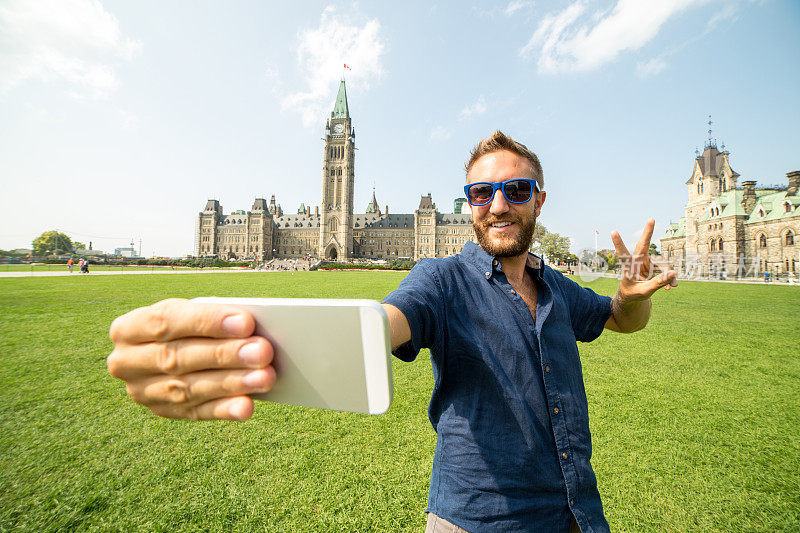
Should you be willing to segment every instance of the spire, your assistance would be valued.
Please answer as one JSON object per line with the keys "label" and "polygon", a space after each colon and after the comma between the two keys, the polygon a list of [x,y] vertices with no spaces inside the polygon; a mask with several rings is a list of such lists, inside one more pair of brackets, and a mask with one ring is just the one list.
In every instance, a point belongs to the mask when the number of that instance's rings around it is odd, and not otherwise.
{"label": "spire", "polygon": [[345,81],[341,80],[339,89],[338,93],[332,114],[332,118],[349,118],[349,111],[347,102],[347,98],[345,85]]}
{"label": "spire", "polygon": [[366,212],[372,214],[372,213],[380,215],[380,210],[376,199],[375,192],[375,188],[373,185],[373,195],[371,200],[368,204]]}

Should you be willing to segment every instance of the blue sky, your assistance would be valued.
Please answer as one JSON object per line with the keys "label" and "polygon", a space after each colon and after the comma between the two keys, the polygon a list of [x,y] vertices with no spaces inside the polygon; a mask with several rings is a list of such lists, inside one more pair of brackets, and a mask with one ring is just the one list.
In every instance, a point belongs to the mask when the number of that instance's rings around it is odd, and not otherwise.
{"label": "blue sky", "polygon": [[187,2],[58,0],[37,2],[0,0],[0,249],[28,247],[35,236],[54,227],[107,252],[141,238],[143,254],[178,256],[192,252],[195,219],[208,198],[218,198],[226,211],[250,208],[254,198],[274,195],[287,213],[321,200],[322,133],[346,62],[350,109],[357,135],[355,209],[363,213],[375,187],[379,203],[394,212],[414,212],[421,194],[431,193],[441,212],[450,212],[463,183],[463,164],[476,140],[500,128],[536,151],[542,161],[548,195],[540,220],[547,228],[572,238],[573,251],[594,245],[594,228],[600,230],[600,247],[611,247],[609,233],[616,228],[631,241],[649,216],[657,218],[656,235],[682,215],[695,148],[703,148],[710,113],[716,140],[730,150],[732,167],[744,178],[785,185],[785,173],[800,168],[800,31],[800,4],[792,1],[593,1],[469,3],[465,2],[364,3]]}

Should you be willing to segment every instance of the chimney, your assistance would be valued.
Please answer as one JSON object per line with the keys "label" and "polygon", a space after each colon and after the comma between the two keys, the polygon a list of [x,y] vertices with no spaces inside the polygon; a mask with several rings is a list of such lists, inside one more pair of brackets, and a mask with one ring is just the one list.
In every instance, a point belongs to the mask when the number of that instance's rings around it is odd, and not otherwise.
{"label": "chimney", "polygon": [[749,215],[752,211],[755,205],[756,201],[755,187],[756,183],[755,181],[743,181],[742,184],[744,191],[742,205],[746,213]]}
{"label": "chimney", "polygon": [[319,217],[319,206],[315,206],[314,215],[315,217]]}
{"label": "chimney", "polygon": [[385,215],[389,216],[389,211],[388,204],[386,204],[385,211]]}
{"label": "chimney", "polygon": [[786,174],[788,181],[788,186],[787,195],[797,195],[800,188],[800,170],[796,170]]}

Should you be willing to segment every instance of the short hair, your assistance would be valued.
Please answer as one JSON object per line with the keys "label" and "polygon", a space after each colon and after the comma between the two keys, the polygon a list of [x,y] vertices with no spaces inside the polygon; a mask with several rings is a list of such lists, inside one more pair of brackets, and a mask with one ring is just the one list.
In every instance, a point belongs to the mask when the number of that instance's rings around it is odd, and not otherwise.
{"label": "short hair", "polygon": [[537,156],[524,145],[514,140],[498,129],[488,137],[480,140],[471,151],[470,157],[469,161],[464,165],[467,175],[477,160],[485,155],[503,150],[511,152],[527,159],[531,165],[536,180],[539,185],[540,190],[544,189],[543,173],[541,165]]}

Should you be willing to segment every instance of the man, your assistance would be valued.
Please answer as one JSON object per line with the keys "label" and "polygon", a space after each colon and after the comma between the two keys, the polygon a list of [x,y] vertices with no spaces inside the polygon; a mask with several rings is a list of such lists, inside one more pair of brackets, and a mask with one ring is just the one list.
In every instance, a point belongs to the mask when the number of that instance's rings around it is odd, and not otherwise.
{"label": "man", "polygon": [[[498,132],[477,144],[467,165],[467,194],[478,244],[468,243],[461,254],[443,260],[422,260],[383,304],[389,318],[392,349],[401,360],[413,360],[421,348],[430,347],[435,385],[428,414],[437,436],[428,505],[428,531],[532,531],[608,531],[590,461],[591,451],[587,404],[576,341],[592,341],[605,328],[625,333],[643,328],[650,317],[650,296],[661,287],[677,285],[674,271],[652,278],[648,249],[655,221],[649,220],[632,256],[616,231],[611,235],[624,270],[617,295],[612,299],[578,286],[528,252],[536,220],[546,199],[540,162],[525,146]],[[253,336],[253,318],[237,309],[195,304],[180,300],[168,300],[130,312],[114,321],[109,332],[116,346],[107,363],[112,374],[127,381],[130,396],[165,417],[245,420],[253,414],[253,402],[246,394],[270,390],[277,377],[270,364],[273,350],[265,339]]]}

